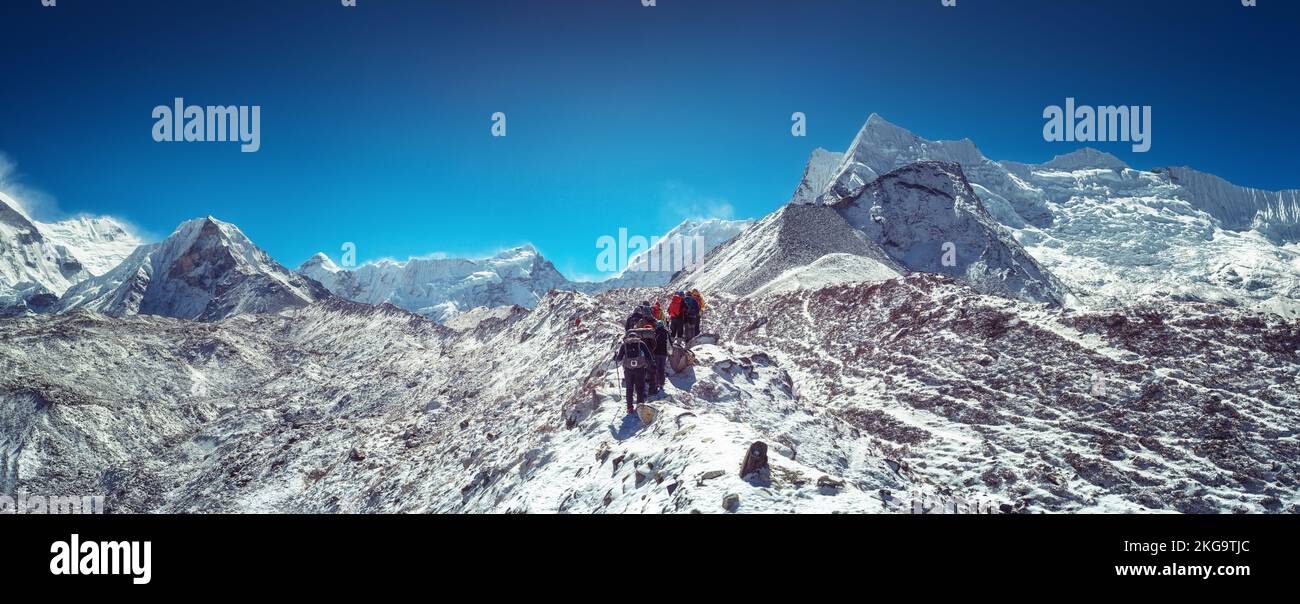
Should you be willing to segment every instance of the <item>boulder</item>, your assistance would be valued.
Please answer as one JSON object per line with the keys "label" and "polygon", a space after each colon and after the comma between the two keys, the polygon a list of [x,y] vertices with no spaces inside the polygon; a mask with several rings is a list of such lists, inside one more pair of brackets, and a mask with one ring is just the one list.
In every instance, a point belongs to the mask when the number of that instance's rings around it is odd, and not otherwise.
{"label": "boulder", "polygon": [[740,472],[740,476],[744,478],[753,474],[768,471],[770,472],[767,454],[768,447],[763,441],[757,441],[751,444],[742,462]]}

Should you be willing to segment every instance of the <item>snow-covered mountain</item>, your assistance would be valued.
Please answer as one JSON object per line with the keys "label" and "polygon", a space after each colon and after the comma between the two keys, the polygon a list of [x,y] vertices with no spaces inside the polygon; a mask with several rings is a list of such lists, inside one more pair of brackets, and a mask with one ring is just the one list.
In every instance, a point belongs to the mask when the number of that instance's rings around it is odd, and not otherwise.
{"label": "snow-covered mountain", "polygon": [[353,269],[341,269],[321,253],[301,265],[299,272],[320,282],[333,293],[347,299],[372,304],[387,303],[443,322],[461,313],[480,306],[492,307],[515,305],[530,308],[549,290],[567,288],[570,282],[531,245],[523,245],[484,259],[450,258],[412,258],[402,262],[387,260],[364,264]]}
{"label": "snow-covered mountain", "polygon": [[844,161],[844,154],[829,151],[822,148],[816,148],[812,153],[806,164],[803,176],[790,201],[793,204],[807,204],[814,203],[817,197],[828,188],[838,174],[839,169]]}
{"label": "snow-covered mountain", "polygon": [[146,314],[204,321],[218,320],[235,314],[275,312],[325,298],[330,295],[321,285],[281,266],[255,245],[236,226],[209,217],[185,221],[164,241],[138,247],[129,257],[109,272],[83,281],[70,288],[57,303],[60,312],[83,308],[114,316]]}
{"label": "snow-covered mountain", "polygon": [[[679,224],[659,239],[656,244],[628,259],[628,269],[601,282],[578,282],[567,279],[531,245],[510,249],[488,258],[412,258],[403,262],[384,260],[349,269],[339,267],[321,252],[303,264],[297,271],[318,281],[333,293],[350,300],[374,304],[386,302],[437,321],[446,322],[459,314],[478,307],[519,306],[530,309],[550,290],[564,290],[597,293],[616,288],[665,286],[677,271],[673,270],[675,254],[671,246],[687,241],[694,247],[696,237],[702,238],[704,254],[746,228],[751,222],[716,219],[689,219]],[[646,270],[661,267],[670,270]]]}
{"label": "snow-covered mountain", "polygon": [[[669,283],[677,272],[686,268],[692,259],[698,261],[718,246],[730,240],[754,223],[750,220],[689,219],[682,222],[660,238],[651,248],[631,257],[628,262],[628,268],[610,279],[590,284],[581,284],[578,289],[591,294],[617,288],[660,287]],[[697,238],[703,244],[696,249]],[[675,246],[680,246],[683,250],[679,253]]]}
{"label": "snow-covered mountain", "polygon": [[[1300,210],[1297,190],[1269,192],[1233,185],[1217,177],[1185,168],[1136,170],[1109,154],[1085,147],[1039,165],[987,159],[970,140],[930,142],[873,114],[851,143],[831,181],[814,197],[801,184],[791,202],[802,203],[843,199],[888,172],[919,161],[934,160],[957,163],[982,205],[1043,268],[1086,304],[1096,307],[1126,306],[1149,299],[1208,301],[1251,308],[1293,317],[1300,316]],[[815,154],[805,172],[819,172],[812,165],[827,163]]]}
{"label": "snow-covered mountain", "polygon": [[840,199],[882,175],[904,166],[921,161],[939,161],[959,164],[964,174],[989,211],[1004,224],[1046,226],[1051,224],[1052,215],[1033,186],[1019,178],[1006,167],[983,156],[970,139],[951,141],[932,141],[919,137],[873,113],[854,138],[829,183],[820,193],[833,191]]}
{"label": "snow-covered mountain", "polygon": [[1061,304],[1070,299],[1067,290],[1037,262],[989,215],[956,164],[923,160],[875,177],[853,189],[830,183],[814,204],[789,203],[710,255],[697,272],[677,278],[675,288],[699,287],[702,291],[722,291],[742,295],[858,281],[877,281],[916,271],[955,276],[982,292],[1017,297],[1031,301]]}
{"label": "snow-covered mountain", "polygon": [[140,240],[111,218],[82,217],[54,223],[43,223],[30,218],[14,200],[0,193],[0,309],[16,310],[29,307],[36,309],[46,308],[71,286],[87,278],[102,274],[123,260],[140,244]]}
{"label": "snow-covered mountain", "polygon": [[[1282,193],[1264,195],[1228,185],[1222,198],[1207,193],[1210,187],[1189,187],[1186,183],[1224,182],[1211,176],[1189,177],[1185,170],[1133,170],[1100,153],[1102,161],[1092,164],[1079,160],[1083,152],[1069,159],[1068,170],[1042,165],[1011,165],[1037,189],[1054,216],[1052,226],[1043,228],[1026,225],[1011,230],[1022,245],[1091,307],[1123,306],[1154,299],[1204,301],[1247,307],[1292,317],[1300,316],[1300,245],[1275,240],[1294,224]],[[1260,203],[1244,210],[1246,201]]]}

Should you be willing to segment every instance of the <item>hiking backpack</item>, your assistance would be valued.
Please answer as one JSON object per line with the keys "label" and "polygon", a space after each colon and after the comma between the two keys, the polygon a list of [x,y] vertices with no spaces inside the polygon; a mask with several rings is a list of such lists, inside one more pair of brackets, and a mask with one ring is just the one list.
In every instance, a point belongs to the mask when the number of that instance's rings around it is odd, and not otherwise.
{"label": "hiking backpack", "polygon": [[656,347],[658,338],[655,329],[651,327],[639,327],[628,331],[626,335],[635,337],[646,345],[649,350],[654,351]]}
{"label": "hiking backpack", "polygon": [[642,354],[643,341],[635,335],[629,334],[625,339],[623,344],[624,348],[623,365],[624,369],[646,369],[649,365],[649,359]]}
{"label": "hiking backpack", "polygon": [[682,300],[682,305],[683,313],[686,318],[693,319],[698,318],[700,309],[698,300],[691,296],[685,296]]}

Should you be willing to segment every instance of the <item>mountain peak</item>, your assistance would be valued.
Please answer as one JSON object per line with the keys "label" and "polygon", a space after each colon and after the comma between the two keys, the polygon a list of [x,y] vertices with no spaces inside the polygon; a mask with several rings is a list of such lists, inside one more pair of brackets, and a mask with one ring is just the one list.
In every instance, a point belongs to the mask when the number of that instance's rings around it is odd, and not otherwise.
{"label": "mountain peak", "polygon": [[338,266],[323,252],[318,252],[307,260],[299,267],[298,272],[306,274],[309,269],[316,268],[331,273],[336,273],[343,269]]}
{"label": "mountain peak", "polygon": [[535,257],[541,255],[538,249],[532,243],[524,243],[524,244],[509,248],[501,251],[492,257],[496,259],[517,259],[531,256]]}
{"label": "mountain peak", "polygon": [[1121,170],[1130,168],[1127,164],[1113,155],[1087,146],[1066,154],[1057,156],[1052,160],[1041,165],[1042,167],[1069,171],[1083,169],[1108,169]]}
{"label": "mountain peak", "polygon": [[895,140],[914,137],[913,133],[902,127],[888,121],[877,113],[872,113],[857,134],[851,148],[855,148],[861,145],[869,143]]}
{"label": "mountain peak", "polygon": [[330,296],[321,286],[280,266],[233,225],[208,216],[185,221],[164,241],[140,247],[118,266],[103,275],[80,282],[65,293],[59,303],[61,309],[88,308],[111,315],[148,314],[196,320],[218,320],[235,314],[273,312],[299,306]]}

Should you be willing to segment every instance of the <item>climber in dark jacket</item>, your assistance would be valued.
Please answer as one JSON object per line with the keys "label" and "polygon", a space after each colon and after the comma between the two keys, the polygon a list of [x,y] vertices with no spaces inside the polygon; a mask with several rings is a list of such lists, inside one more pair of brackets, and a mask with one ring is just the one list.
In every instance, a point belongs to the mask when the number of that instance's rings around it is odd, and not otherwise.
{"label": "climber in dark jacket", "polygon": [[637,306],[625,321],[625,331],[645,325],[654,325],[655,319],[652,315],[648,314],[649,304],[644,302]]}
{"label": "climber in dark jacket", "polygon": [[[647,379],[652,377],[654,360],[652,350],[642,341],[638,338],[629,338],[620,344],[614,358],[614,362],[623,364],[627,411],[630,413],[634,412],[633,399],[635,394],[636,404],[643,403],[646,396]],[[638,366],[629,366],[634,364]]]}
{"label": "climber in dark jacket", "polygon": [[668,347],[669,333],[663,321],[657,321],[655,329],[656,337],[654,351],[654,357],[655,361],[654,370],[654,378],[652,382],[651,395],[655,394],[662,391],[664,387],[666,376],[666,368],[668,360]]}

